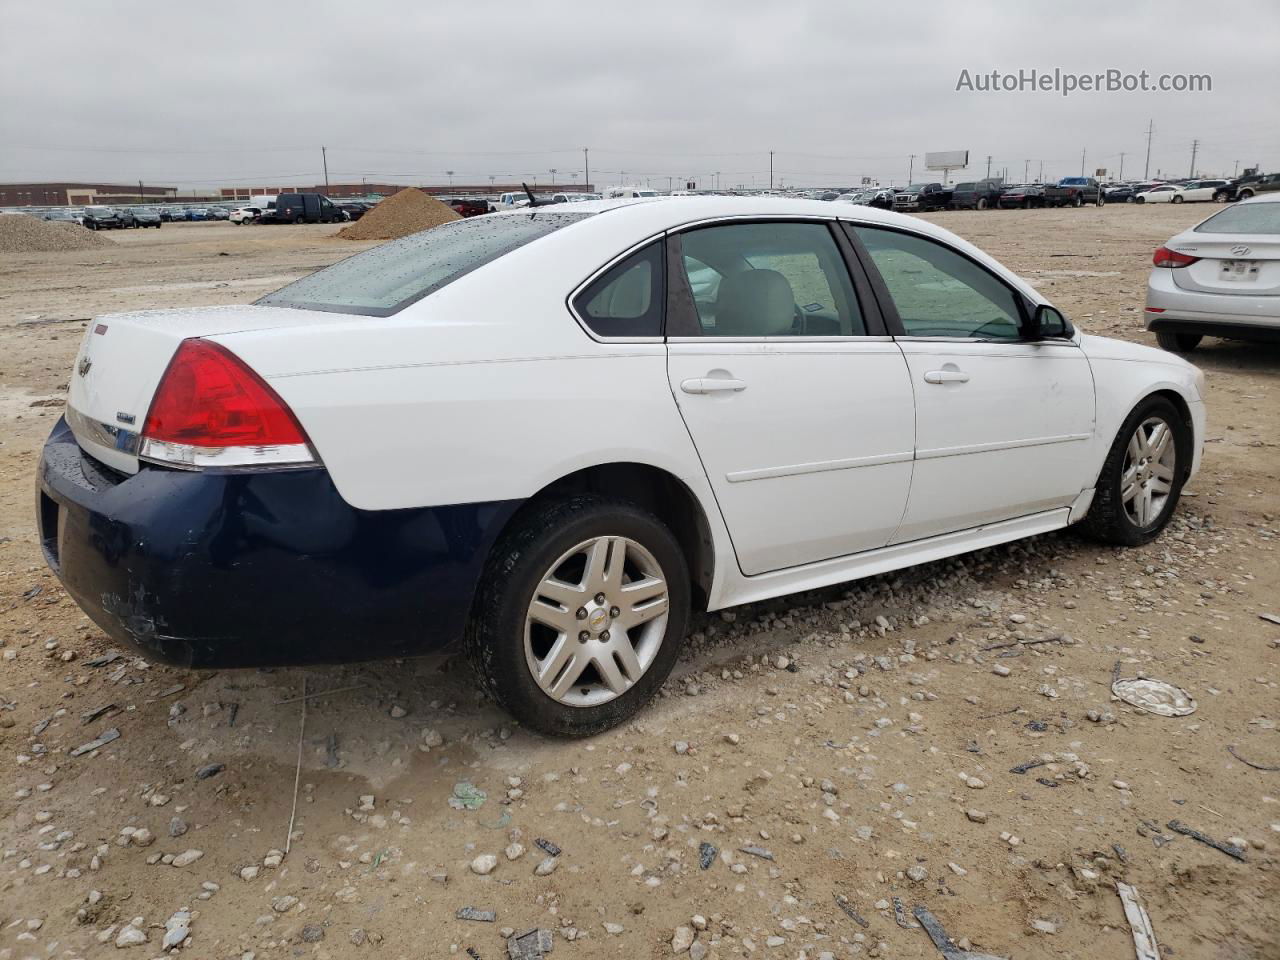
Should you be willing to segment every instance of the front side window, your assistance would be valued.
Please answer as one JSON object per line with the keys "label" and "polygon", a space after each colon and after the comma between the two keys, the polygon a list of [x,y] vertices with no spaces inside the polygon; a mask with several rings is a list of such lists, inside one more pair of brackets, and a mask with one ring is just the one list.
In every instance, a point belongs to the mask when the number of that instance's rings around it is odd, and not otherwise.
{"label": "front side window", "polygon": [[866,336],[866,328],[844,261],[826,223],[765,222],[718,225],[691,230],[681,235],[684,269],[695,303],[702,335],[725,337],[807,337]]}
{"label": "front side window", "polygon": [[395,313],[462,276],[522,246],[579,221],[593,214],[539,212],[461,219],[374,247],[301,279],[260,299],[257,304],[382,317]]}
{"label": "front side window", "polygon": [[906,336],[968,338],[983,340],[1015,340],[1019,338],[1022,316],[1015,293],[986,269],[940,243],[917,235],[878,228],[858,226],[854,228],[882,277],[900,317]]}
{"label": "front side window", "polygon": [[656,337],[662,335],[663,305],[663,244],[657,241],[616,264],[595,280],[574,299],[574,308],[590,330],[600,337]]}

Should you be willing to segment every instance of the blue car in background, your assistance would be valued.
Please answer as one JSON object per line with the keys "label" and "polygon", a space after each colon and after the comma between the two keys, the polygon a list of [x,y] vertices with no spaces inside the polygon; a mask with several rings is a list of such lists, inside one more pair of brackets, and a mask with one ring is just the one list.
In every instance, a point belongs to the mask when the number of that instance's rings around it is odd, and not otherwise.
{"label": "blue car in background", "polygon": [[208,214],[205,208],[188,208],[186,212],[187,214],[187,219],[191,221],[201,221],[209,219]]}

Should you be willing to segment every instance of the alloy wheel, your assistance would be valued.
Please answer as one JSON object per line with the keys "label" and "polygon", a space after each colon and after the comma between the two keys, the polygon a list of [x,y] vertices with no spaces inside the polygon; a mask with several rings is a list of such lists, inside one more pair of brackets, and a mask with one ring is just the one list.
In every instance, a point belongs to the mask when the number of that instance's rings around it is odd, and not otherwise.
{"label": "alloy wheel", "polygon": [[1128,443],[1121,479],[1121,500],[1129,520],[1140,529],[1151,526],[1160,517],[1173,490],[1177,455],[1174,433],[1172,428],[1162,417],[1154,416],[1146,419],[1138,426]]}
{"label": "alloy wheel", "polygon": [[653,554],[640,543],[624,536],[601,536],[586,540],[562,554],[539,580],[527,610],[524,641],[527,665],[537,686],[557,703],[579,707],[601,706],[626,693],[650,668],[664,642],[670,605],[667,578]]}

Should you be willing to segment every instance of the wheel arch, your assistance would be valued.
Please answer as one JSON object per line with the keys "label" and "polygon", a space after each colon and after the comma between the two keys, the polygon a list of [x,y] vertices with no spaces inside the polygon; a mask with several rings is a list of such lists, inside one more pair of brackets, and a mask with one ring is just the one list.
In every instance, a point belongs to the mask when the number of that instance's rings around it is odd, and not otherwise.
{"label": "wheel arch", "polygon": [[715,569],[715,541],[709,517],[697,495],[683,480],[667,470],[647,463],[623,461],[601,463],[579,468],[544,485],[507,522],[497,540],[528,509],[546,502],[575,494],[594,493],[630,501],[652,513],[672,530],[685,556],[697,601],[704,605],[712,594]]}
{"label": "wheel arch", "polygon": [[[1137,407],[1148,400],[1157,397],[1167,399],[1172,403],[1185,427],[1192,447],[1196,444],[1196,428],[1189,402],[1180,390],[1172,384],[1157,384],[1147,391],[1133,397],[1129,403],[1122,407],[1123,412],[1109,428],[1103,448],[1103,455],[1094,480],[1094,487],[1101,479],[1101,473],[1105,466],[1106,454],[1124,423]],[[1184,472],[1189,476],[1194,467],[1194,457],[1188,457],[1183,467]]]}

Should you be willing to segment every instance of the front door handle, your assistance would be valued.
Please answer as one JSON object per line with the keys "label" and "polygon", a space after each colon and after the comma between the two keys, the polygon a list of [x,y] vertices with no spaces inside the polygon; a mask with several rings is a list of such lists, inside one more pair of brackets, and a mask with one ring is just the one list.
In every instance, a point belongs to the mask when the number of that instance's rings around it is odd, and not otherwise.
{"label": "front door handle", "polygon": [[704,377],[688,379],[681,382],[680,386],[683,392],[690,394],[707,394],[717,392],[739,392],[745,389],[747,385],[743,380],[731,378]]}
{"label": "front door handle", "polygon": [[924,375],[924,380],[930,384],[959,383],[969,382],[970,377],[967,373],[957,369],[945,369],[941,370],[928,371]]}

